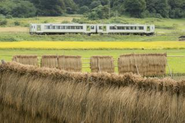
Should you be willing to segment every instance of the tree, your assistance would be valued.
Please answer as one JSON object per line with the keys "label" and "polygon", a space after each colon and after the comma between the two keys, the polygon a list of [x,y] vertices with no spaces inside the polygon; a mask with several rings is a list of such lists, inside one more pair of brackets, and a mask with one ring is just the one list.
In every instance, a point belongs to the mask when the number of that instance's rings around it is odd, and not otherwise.
{"label": "tree", "polygon": [[126,12],[127,12],[132,16],[136,17],[140,17],[142,12],[146,9],[146,1],[144,0],[125,0],[125,8]]}
{"label": "tree", "polygon": [[79,11],[78,13],[81,14],[88,13],[89,11],[89,10],[88,6],[82,6]]}
{"label": "tree", "polygon": [[40,7],[38,13],[38,15],[49,16],[58,16],[63,14],[66,8],[65,4],[63,0],[40,0],[40,5],[39,5]]}
{"label": "tree", "polygon": [[17,5],[12,1],[7,1],[3,0],[5,1],[0,2],[0,14],[7,16],[5,15],[11,15],[12,9]]}
{"label": "tree", "polygon": [[101,2],[99,1],[93,1],[90,6],[91,9],[93,9],[99,6],[100,4],[101,6]]}
{"label": "tree", "polygon": [[12,13],[11,13],[13,17],[32,17],[36,15],[36,9],[34,5],[28,1],[20,1],[20,3],[19,1],[13,9],[12,8]]}
{"label": "tree", "polygon": [[169,0],[169,5],[171,6],[170,13],[170,17],[173,18],[180,18],[185,17],[185,1],[183,0]]}
{"label": "tree", "polygon": [[92,10],[93,11],[89,13],[88,16],[89,19],[94,19],[92,20],[101,19],[105,19],[109,18],[109,6],[107,5],[103,6],[101,5],[97,7]]}
{"label": "tree", "polygon": [[10,16],[11,15],[15,17],[31,17],[36,15],[36,9],[34,5],[32,5],[34,4],[28,1],[18,0],[13,0],[7,1],[9,0],[5,1],[4,1],[0,3],[0,13],[6,16]]}
{"label": "tree", "polygon": [[155,5],[156,13],[159,13],[162,17],[167,18],[169,17],[169,13],[170,7],[168,3],[168,0],[158,0],[156,4]]}
{"label": "tree", "polygon": [[119,13],[122,14],[125,12],[124,0],[112,0],[111,3],[111,7],[114,11]]}

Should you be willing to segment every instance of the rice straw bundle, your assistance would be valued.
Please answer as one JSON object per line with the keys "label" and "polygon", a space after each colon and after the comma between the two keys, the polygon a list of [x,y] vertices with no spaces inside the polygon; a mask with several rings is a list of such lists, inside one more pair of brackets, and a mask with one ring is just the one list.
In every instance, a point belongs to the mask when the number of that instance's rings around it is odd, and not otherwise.
{"label": "rice straw bundle", "polygon": [[126,55],[121,55],[119,59],[118,60],[118,65],[119,73],[122,74],[129,72],[136,74],[139,74],[145,76],[160,76],[165,75],[166,72],[167,56],[166,54],[130,54]]}
{"label": "rice straw bundle", "polygon": [[58,56],[58,68],[63,70],[75,72],[81,72],[82,70],[82,65],[81,56]]}
{"label": "rice straw bundle", "polygon": [[29,65],[38,66],[38,60],[37,56],[31,55],[15,55],[17,56],[13,56],[12,61],[14,61],[22,64]]}
{"label": "rice straw bundle", "polygon": [[183,123],[185,120],[185,81],[176,81],[171,79],[143,78],[137,75],[129,74],[120,75],[104,73],[95,73],[91,74],[85,73],[71,73],[55,69],[48,69],[22,65],[15,63],[7,63],[0,66],[0,121],[4,123],[20,122],[29,123],[41,122],[44,123],[78,123],[82,122],[89,123]]}
{"label": "rice straw bundle", "polygon": [[114,60],[112,56],[92,56],[90,59],[90,64],[91,72],[103,72],[114,73],[114,66],[115,68],[114,64]]}
{"label": "rice straw bundle", "polygon": [[42,55],[41,63],[41,67],[54,68],[58,68],[58,63],[57,56],[47,55],[43,56]]}

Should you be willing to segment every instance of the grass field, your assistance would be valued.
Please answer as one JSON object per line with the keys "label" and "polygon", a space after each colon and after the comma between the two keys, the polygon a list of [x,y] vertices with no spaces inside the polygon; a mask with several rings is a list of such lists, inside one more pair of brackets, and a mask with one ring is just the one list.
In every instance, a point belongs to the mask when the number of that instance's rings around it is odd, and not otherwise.
{"label": "grass field", "polygon": [[0,42],[0,49],[185,49],[185,42],[178,42],[174,41],[168,42],[166,41],[162,42],[158,41],[160,42],[123,42],[65,42],[55,41],[57,42],[49,41],[44,41],[46,42],[40,41],[25,41],[21,42]]}
{"label": "grass field", "polygon": [[[144,42],[155,41],[178,41],[180,34],[174,35],[175,34],[164,35],[166,34],[160,35],[148,36],[130,35],[93,35],[90,36],[84,35],[79,34],[79,35],[68,34],[64,35],[31,35],[27,32],[22,32],[22,30],[19,30],[19,32],[3,32],[3,30],[11,30],[11,27],[9,28],[6,27],[5,29],[0,28],[1,32],[0,30],[0,42],[9,41],[30,41],[107,41],[112,41],[116,42],[120,41],[124,42],[125,41],[140,41]],[[13,27],[12,31],[16,30],[18,30],[14,27]],[[23,27],[24,31],[25,30],[27,29]],[[22,27],[17,27],[20,28],[22,29]]]}
{"label": "grass field", "polygon": [[[8,25],[0,26],[0,41],[75,41],[127,41],[178,41],[178,37],[185,35],[185,19],[175,19],[145,18],[143,19],[127,17],[125,16],[103,20],[89,20],[85,18],[84,18],[80,15],[68,15],[70,16],[54,17],[45,17],[23,18],[15,18],[7,19],[8,23],[6,24]],[[92,36],[82,35],[53,35],[55,36],[49,35],[40,36],[36,35],[29,35],[28,30],[29,32],[29,27],[30,23],[95,23],[93,24],[100,23],[114,23],[135,24],[155,24],[156,28],[156,32],[155,36],[139,36],[131,35],[127,36],[113,35],[96,35]],[[15,22],[19,22],[20,25],[15,25]]]}
{"label": "grass field", "polygon": [[[174,56],[185,55],[185,49],[173,50],[174,49],[162,50],[40,50],[34,49],[36,50],[12,49],[0,49],[0,59],[3,59],[7,61],[11,61],[13,55],[38,55],[39,57],[39,58],[43,55],[78,55],[82,56],[82,58],[90,58],[91,56],[98,55],[106,55],[113,56],[115,59],[115,66],[117,63],[117,59],[121,54],[138,53],[167,53],[168,55],[169,56]],[[168,63],[170,68],[173,73],[185,73],[185,57],[172,57],[168,57]],[[88,60],[83,60],[83,63],[89,63],[89,60],[87,59]],[[89,67],[89,64],[83,64],[83,67]],[[84,68],[83,71],[90,71],[90,69],[86,68]],[[169,69],[167,66],[167,73],[169,73]],[[117,71],[117,68],[116,69]]]}

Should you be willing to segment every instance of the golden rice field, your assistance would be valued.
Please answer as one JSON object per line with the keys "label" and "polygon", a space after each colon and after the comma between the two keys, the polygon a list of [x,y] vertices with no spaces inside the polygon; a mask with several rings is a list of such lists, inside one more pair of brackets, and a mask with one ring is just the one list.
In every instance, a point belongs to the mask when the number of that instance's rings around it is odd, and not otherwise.
{"label": "golden rice field", "polygon": [[0,42],[0,49],[185,49],[185,42],[170,41],[152,42],[67,42],[55,41],[57,42],[49,41],[22,41],[20,42]]}

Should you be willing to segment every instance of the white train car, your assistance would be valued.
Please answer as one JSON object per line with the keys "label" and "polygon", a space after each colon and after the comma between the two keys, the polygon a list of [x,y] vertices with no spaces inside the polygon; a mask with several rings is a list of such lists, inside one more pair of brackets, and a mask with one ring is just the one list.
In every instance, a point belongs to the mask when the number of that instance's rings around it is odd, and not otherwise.
{"label": "white train car", "polygon": [[81,33],[90,34],[97,33],[96,30],[97,32],[96,27],[96,25],[90,24],[31,24],[30,27],[30,34],[59,34],[74,33],[74,34],[77,33]]}
{"label": "white train car", "polygon": [[102,24],[98,25],[98,31],[99,33],[110,34],[138,34],[153,35],[155,32],[155,26],[153,25],[141,25],[125,24],[109,24],[105,25]]}
{"label": "white train car", "polygon": [[155,33],[155,26],[153,25],[149,25],[131,24],[31,24],[30,27],[30,34],[62,34],[71,33],[75,34],[79,33],[84,34],[121,34],[140,34],[151,35]]}

